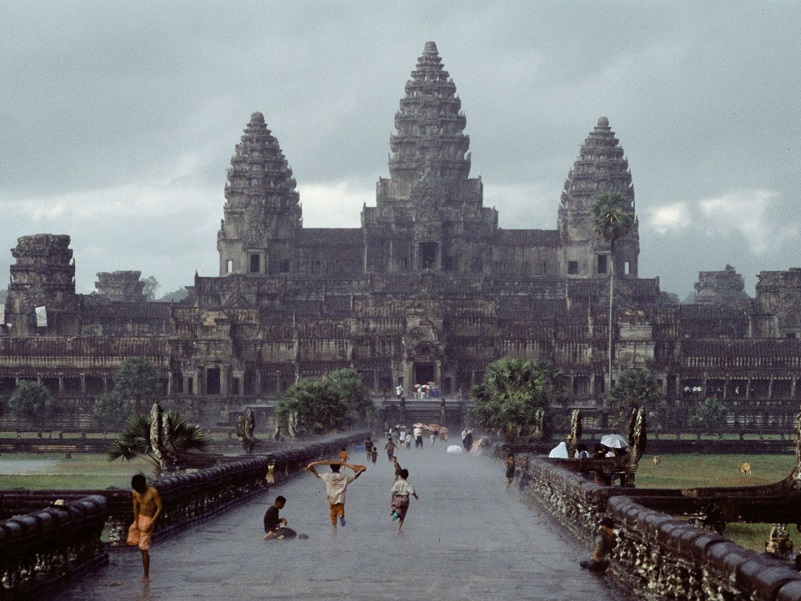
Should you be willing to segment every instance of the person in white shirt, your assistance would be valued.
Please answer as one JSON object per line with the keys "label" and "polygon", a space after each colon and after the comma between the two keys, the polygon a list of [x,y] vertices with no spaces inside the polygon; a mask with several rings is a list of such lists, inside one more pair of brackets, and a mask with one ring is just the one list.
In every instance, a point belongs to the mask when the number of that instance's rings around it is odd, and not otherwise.
{"label": "person in white shirt", "polygon": [[396,481],[391,490],[391,520],[398,520],[397,532],[401,531],[409,505],[409,495],[414,496],[416,500],[420,499],[411,483],[408,480],[409,473],[407,469],[402,469],[399,475],[399,479]]}
{"label": "person in white shirt", "polygon": [[[330,507],[330,516],[332,526],[336,527],[338,518],[342,527],[346,525],[344,508],[346,496],[346,491],[348,484],[360,476],[367,468],[362,465],[354,465],[332,461],[317,461],[309,464],[305,469],[325,482],[327,499]],[[331,473],[320,474],[316,472],[315,465],[330,465]],[[340,466],[343,465],[353,471],[353,474],[346,474],[340,473]]]}

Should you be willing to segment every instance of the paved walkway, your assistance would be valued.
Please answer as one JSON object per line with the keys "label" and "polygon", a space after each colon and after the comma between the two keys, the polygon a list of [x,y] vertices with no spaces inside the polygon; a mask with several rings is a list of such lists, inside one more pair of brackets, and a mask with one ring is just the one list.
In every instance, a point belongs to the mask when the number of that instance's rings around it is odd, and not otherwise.
{"label": "paved walkway", "polygon": [[[178,601],[200,599],[397,600],[570,600],[619,601],[626,598],[604,579],[580,569],[577,562],[591,553],[537,505],[528,502],[515,483],[506,491],[502,464],[490,458],[445,453],[445,445],[424,448],[398,451],[399,462],[408,469],[421,501],[413,500],[401,535],[389,517],[389,493],[394,471],[384,455],[349,487],[346,508],[347,526],[331,528],[323,481],[304,473],[242,506],[186,532],[153,545],[150,584],[142,584],[140,554],[134,549],[112,553],[111,565],[49,597],[57,601],[116,600]],[[262,517],[278,493],[289,499],[282,513],[294,530],[310,535],[308,540],[262,541]],[[355,462],[363,464],[364,454],[359,453]]]}

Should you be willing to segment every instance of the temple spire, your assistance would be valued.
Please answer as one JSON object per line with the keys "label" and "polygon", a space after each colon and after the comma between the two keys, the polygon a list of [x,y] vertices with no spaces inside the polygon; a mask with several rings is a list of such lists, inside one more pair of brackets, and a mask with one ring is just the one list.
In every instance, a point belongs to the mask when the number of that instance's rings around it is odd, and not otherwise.
{"label": "temple spire", "polygon": [[435,43],[430,41],[425,43],[423,54],[419,57],[417,65],[405,87],[405,96],[400,102],[400,108],[395,117],[396,134],[391,137],[390,146],[393,153],[389,161],[390,179],[409,185],[425,176],[453,180],[467,180],[470,171],[469,138],[463,132],[467,121],[461,110],[461,102],[456,93],[456,86],[443,66]]}
{"label": "temple spire", "polygon": [[564,239],[594,237],[588,214],[590,204],[598,196],[606,192],[618,192],[629,198],[634,199],[634,192],[631,175],[623,149],[611,128],[607,117],[600,117],[594,129],[589,134],[582,145],[578,157],[569,173],[563,189],[558,215],[558,227]]}

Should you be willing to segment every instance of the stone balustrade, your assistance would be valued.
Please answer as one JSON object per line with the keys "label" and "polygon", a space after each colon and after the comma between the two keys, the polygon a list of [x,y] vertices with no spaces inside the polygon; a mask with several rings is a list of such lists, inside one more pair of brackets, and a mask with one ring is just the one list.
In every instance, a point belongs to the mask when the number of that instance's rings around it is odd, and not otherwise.
{"label": "stone balustrade", "polygon": [[[101,491],[12,491],[2,496],[2,515],[25,513],[0,521],[0,601],[18,599],[31,592],[44,589],[59,581],[108,562],[109,548],[124,545],[127,529],[132,520],[130,491],[118,489]],[[164,512],[158,521],[154,537],[159,539],[189,527],[201,520],[223,512],[261,492],[269,485],[297,474],[312,460],[336,457],[341,447],[365,439],[365,432],[290,447],[280,451],[230,460],[196,472],[170,475],[153,482],[164,502]],[[55,499],[67,500],[63,506],[51,506]],[[105,528],[107,538],[106,544],[100,540]]]}
{"label": "stone balustrade", "polygon": [[0,600],[25,599],[27,594],[43,589],[62,579],[74,576],[108,562],[108,553],[101,542],[101,534],[108,515],[108,502],[104,496],[94,495],[60,506],[51,506],[39,511],[13,517],[0,522]]}
{"label": "stone balustrade", "polygon": [[801,575],[784,563],[744,549],[724,537],[643,505],[650,494],[649,490],[599,486],[554,461],[533,457],[528,460],[527,468],[530,479],[526,492],[540,502],[565,526],[581,540],[591,545],[601,517],[612,517],[619,541],[613,553],[612,568],[616,578],[640,599],[738,599],[784,601],[801,600]]}

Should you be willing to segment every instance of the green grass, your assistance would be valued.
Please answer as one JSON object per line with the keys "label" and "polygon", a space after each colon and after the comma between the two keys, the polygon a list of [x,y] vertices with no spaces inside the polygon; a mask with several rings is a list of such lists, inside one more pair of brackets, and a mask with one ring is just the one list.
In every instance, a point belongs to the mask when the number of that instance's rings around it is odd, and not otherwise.
{"label": "green grass", "polygon": [[153,471],[152,465],[147,461],[140,459],[129,462],[122,460],[109,462],[104,455],[74,453],[71,459],[65,459],[63,455],[37,454],[3,454],[0,458],[0,471],[6,471],[3,464],[15,460],[54,460],[53,464],[34,474],[12,474],[0,473],[0,491],[5,490],[23,488],[31,490],[57,490],[105,489],[112,486],[126,489],[130,487],[130,478],[140,472],[150,477]]}
{"label": "green grass", "polygon": [[[766,484],[778,481],[786,477],[794,467],[794,455],[726,455],[682,454],[680,455],[661,455],[661,463],[658,467],[652,463],[652,455],[645,455],[640,462],[635,480],[638,488],[673,488],[751,486]],[[744,462],[749,462],[752,467],[752,476],[738,472],[738,466]]]}
{"label": "green grass", "polygon": [[[793,455],[719,455],[684,454],[680,455],[661,455],[661,464],[657,466],[653,464],[652,455],[643,456],[637,471],[636,482],[638,488],[674,488],[731,487],[754,486],[776,482],[786,477],[793,468],[795,459]],[[758,552],[763,552],[772,524],[757,524],[733,523],[727,525],[723,535],[743,547]],[[793,524],[787,528],[796,549],[801,549],[801,536]],[[738,472],[738,466],[745,461],[750,462],[752,469],[752,476]]]}

